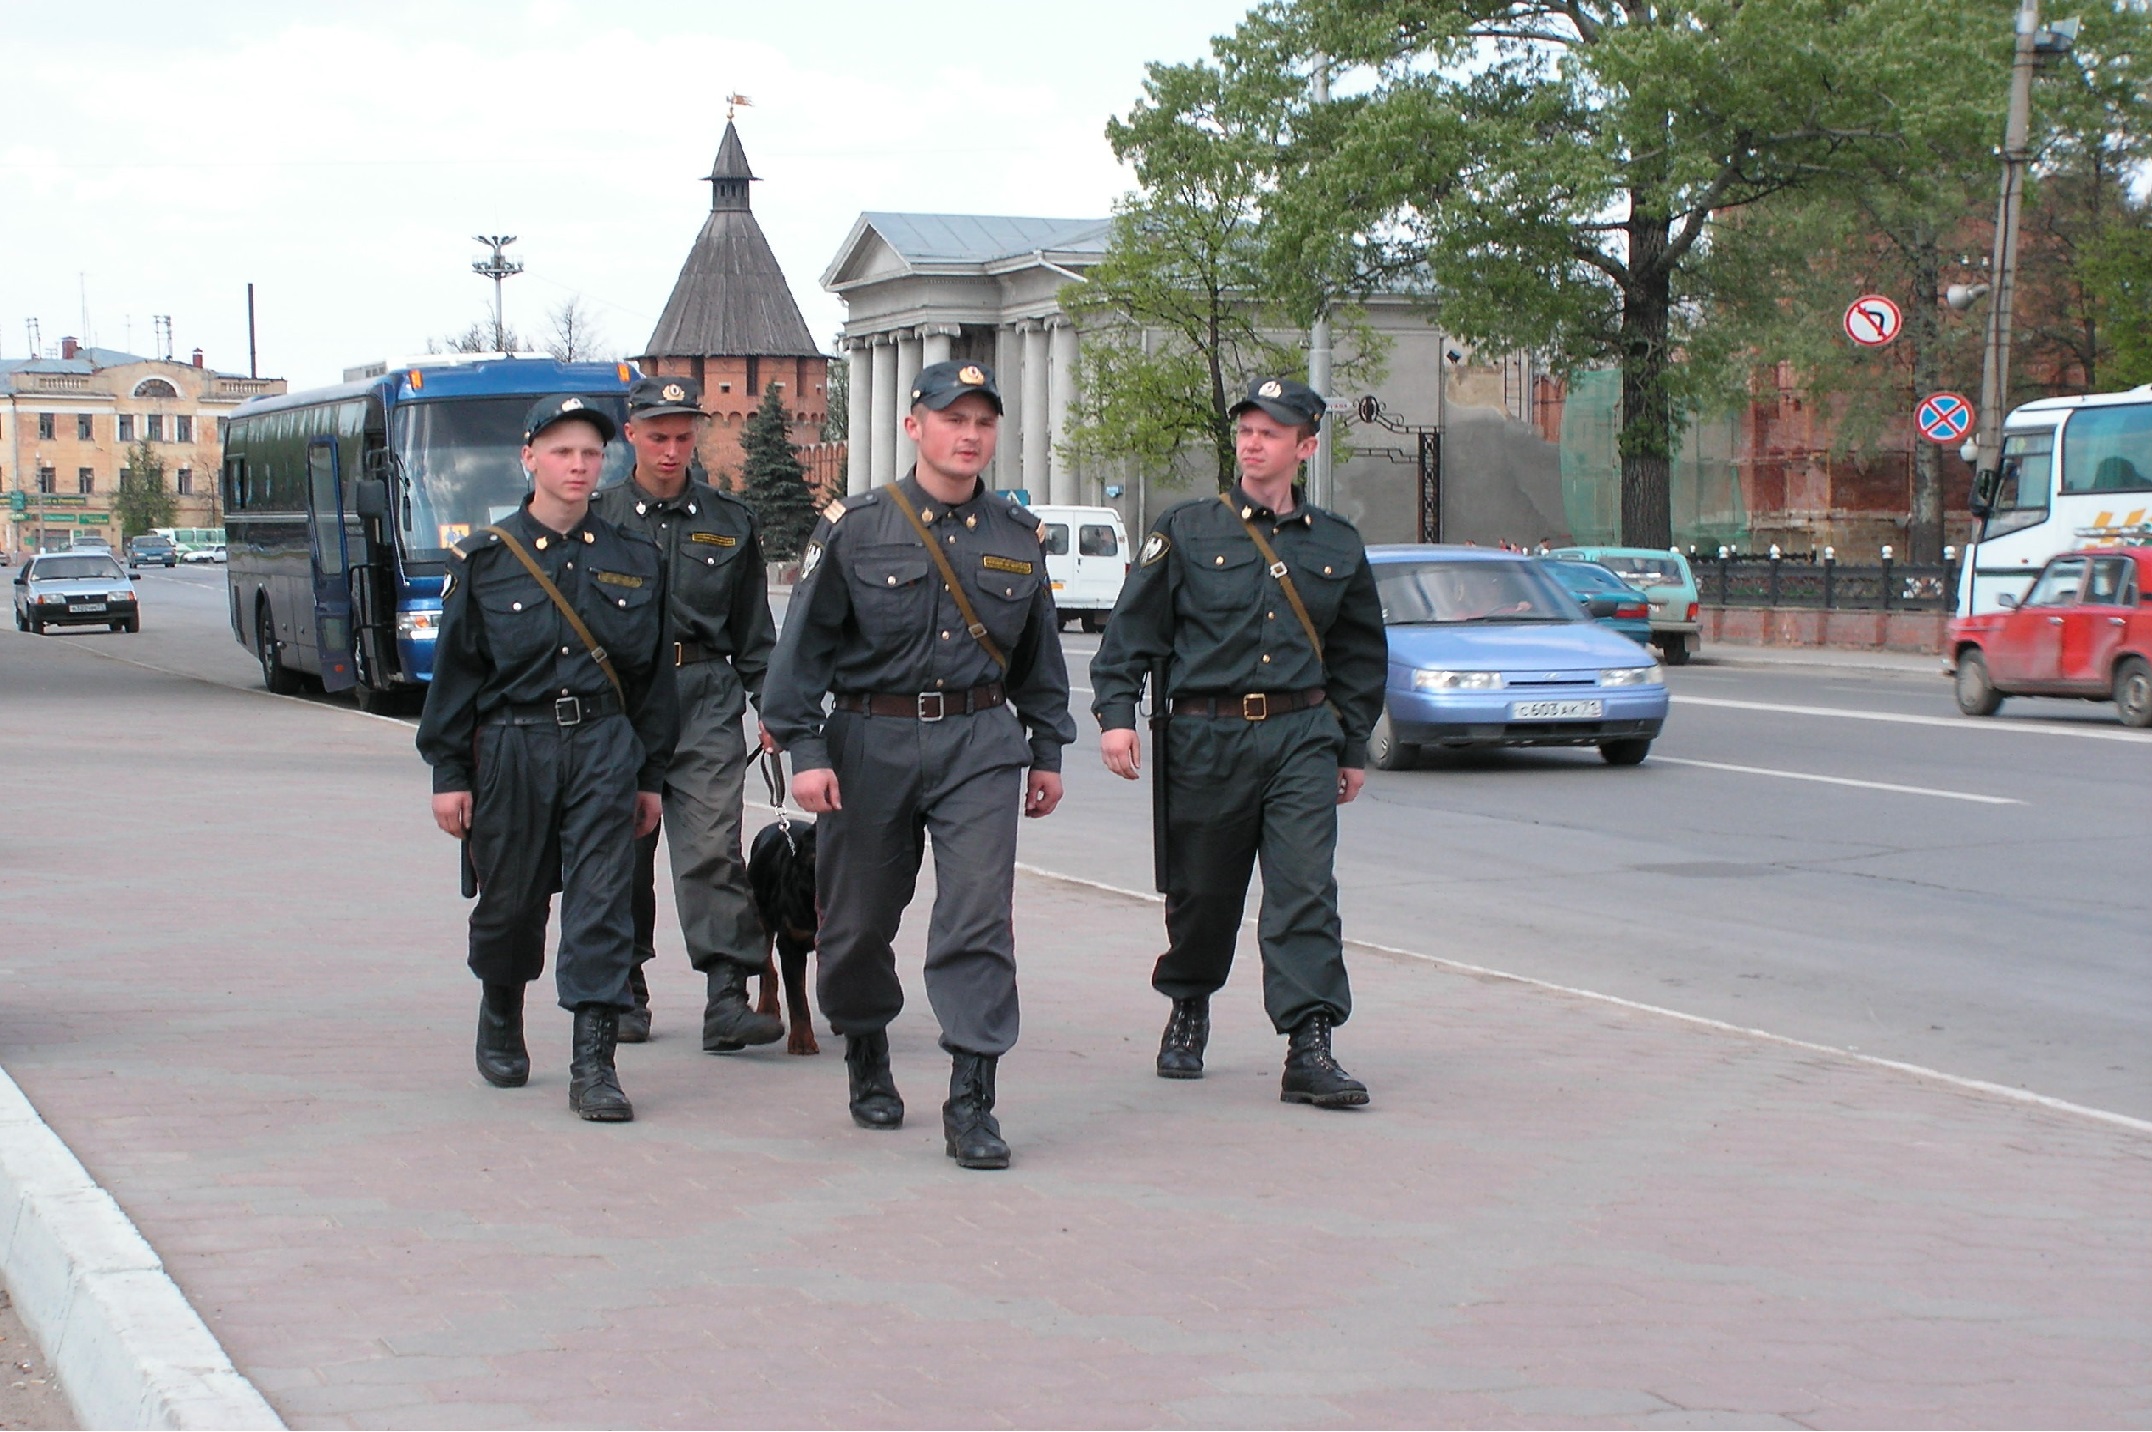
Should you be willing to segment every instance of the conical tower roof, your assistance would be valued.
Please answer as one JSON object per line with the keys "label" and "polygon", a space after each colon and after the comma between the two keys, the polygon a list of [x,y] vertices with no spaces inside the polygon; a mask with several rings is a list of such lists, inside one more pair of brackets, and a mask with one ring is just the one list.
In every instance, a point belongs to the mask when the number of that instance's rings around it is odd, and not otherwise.
{"label": "conical tower roof", "polygon": [[643,356],[664,357],[815,356],[820,350],[799,311],[783,273],[752,211],[747,190],[754,179],[734,124],[728,121],[711,173],[712,210],[684,264]]}

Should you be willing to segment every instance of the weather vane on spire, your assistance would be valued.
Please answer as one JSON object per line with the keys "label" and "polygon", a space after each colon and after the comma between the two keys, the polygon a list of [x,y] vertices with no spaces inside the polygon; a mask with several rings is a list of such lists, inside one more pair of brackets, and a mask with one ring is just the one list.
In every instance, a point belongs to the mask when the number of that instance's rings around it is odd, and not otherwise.
{"label": "weather vane on spire", "polygon": [[734,92],[726,94],[727,114],[728,123],[733,120],[736,107],[752,107],[752,102],[749,97],[740,93]]}

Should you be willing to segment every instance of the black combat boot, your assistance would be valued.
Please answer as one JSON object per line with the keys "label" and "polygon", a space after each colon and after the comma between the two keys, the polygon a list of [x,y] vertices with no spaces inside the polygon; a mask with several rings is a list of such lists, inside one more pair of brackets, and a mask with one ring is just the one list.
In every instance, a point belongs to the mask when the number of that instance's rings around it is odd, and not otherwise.
{"label": "black combat boot", "polygon": [[1163,1033],[1156,1063],[1156,1072],[1161,1078],[1189,1080],[1202,1078],[1204,1070],[1203,1062],[1210,1026],[1207,998],[1173,999],[1171,1011]]}
{"label": "black combat boot", "polygon": [[631,967],[630,984],[634,1002],[634,1008],[618,1013],[618,1042],[623,1043],[636,1043],[647,1042],[651,1029],[649,990],[642,963],[638,961]]}
{"label": "black combat boot", "polygon": [[1349,1076],[1339,1065],[1331,1053],[1331,1016],[1316,1012],[1291,1031],[1281,1086],[1281,1101],[1333,1108],[1368,1105],[1369,1095],[1365,1085]]}
{"label": "black combat boot", "polygon": [[949,1101],[943,1107],[946,1153],[962,1167],[974,1169],[1006,1169],[1010,1164],[1010,1148],[1001,1136],[998,1121],[993,1114],[997,1057],[954,1049]]}
{"label": "black combat boot", "polygon": [[702,1045],[705,1052],[716,1054],[738,1052],[751,1045],[766,1045],[782,1039],[786,1030],[781,1018],[757,1013],[749,1004],[746,993],[749,969],[733,961],[721,959],[707,972],[708,996],[703,1022]]}
{"label": "black combat boot", "polygon": [[895,1129],[901,1126],[904,1114],[904,1103],[894,1084],[886,1029],[860,1035],[846,1035],[846,1061],[850,1091],[850,1110],[855,1123],[867,1129]]}
{"label": "black combat boot", "polygon": [[612,1006],[590,1003],[578,1006],[575,1012],[570,1073],[569,1101],[572,1109],[587,1121],[602,1122],[632,1122],[633,1108],[620,1086],[614,1064],[619,1012]]}
{"label": "black combat boot", "polygon": [[476,1063],[481,1076],[496,1087],[520,1087],[527,1083],[530,1066],[523,1030],[524,985],[487,983],[483,985],[476,1046]]}

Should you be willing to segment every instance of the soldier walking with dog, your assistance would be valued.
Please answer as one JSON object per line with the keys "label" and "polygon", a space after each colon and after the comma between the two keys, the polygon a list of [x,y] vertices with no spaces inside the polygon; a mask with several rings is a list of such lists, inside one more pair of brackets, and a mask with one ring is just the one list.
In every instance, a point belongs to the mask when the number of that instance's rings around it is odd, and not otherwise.
{"label": "soldier walking with dog", "polygon": [[1154,798],[1164,804],[1155,827],[1169,948],[1154,967],[1153,986],[1173,1002],[1155,1067],[1162,1078],[1200,1079],[1209,1030],[1209,1000],[1229,975],[1252,867],[1260,857],[1264,884],[1258,931],[1266,1011],[1288,1043],[1280,1098],[1329,1108],[1366,1104],[1368,1090],[1339,1066],[1331,1050],[1332,1029],[1351,1013],[1334,874],[1338,806],[1353,801],[1364,783],[1367,740],[1381,708],[1387,658],[1380,602],[1361,538],[1349,521],[1303,502],[1293,480],[1315,448],[1325,400],[1299,381],[1267,378],[1233,408],[1240,481],[1230,493],[1174,506],[1159,518],[1141,549],[1090,669],[1104,762],[1116,774],[1136,780],[1141,759],[1134,712],[1146,675],[1152,677]]}
{"label": "soldier walking with dog", "polygon": [[915,470],[896,484],[830,504],[802,556],[802,571],[769,675],[765,722],[794,759],[793,795],[818,821],[819,1005],[846,1040],[851,1115],[863,1128],[898,1128],[905,1112],[892,1072],[886,1028],[904,1003],[891,943],[913,894],[925,840],[934,845],[937,892],[927,941],[925,984],[953,1065],[943,1122],[946,1152],[965,1168],[1006,1168],[1011,1157],[994,1112],[997,1060],[1018,1038],[1018,1006],[1012,915],[1017,818],[1048,816],[1061,800],[1061,749],[1075,737],[1064,656],[1036,518],[979,479],[993,458],[1002,402],[989,368],[950,361],[922,368],[911,391],[904,432],[918,445]]}
{"label": "soldier walking with dog", "polygon": [[678,720],[666,624],[666,578],[656,547],[595,517],[589,510],[615,424],[578,396],[541,398],[527,413],[521,458],[534,488],[520,511],[456,544],[446,584],[433,675],[416,742],[434,777],[433,815],[441,830],[464,841],[478,896],[469,921],[469,966],[483,985],[476,1051],[478,1071],[496,1087],[522,1086],[531,1070],[523,1029],[524,988],[541,975],[551,893],[561,891],[561,934],[555,965],[559,1003],[574,1014],[569,1105],[587,1121],[626,1122],[634,1116],[613,1066],[619,1014],[632,1007],[633,927],[630,890],[636,838],[655,829]]}
{"label": "soldier walking with dog", "polygon": [[[694,478],[690,469],[704,416],[699,385],[686,377],[645,377],[630,386],[625,434],[637,458],[631,481],[598,494],[592,505],[597,515],[654,543],[666,564],[681,732],[663,784],[664,830],[670,853],[675,901],[690,963],[708,979],[701,1034],[704,1051],[727,1054],[782,1038],[783,1022],[749,1006],[747,978],[765,964],[763,934],[752,904],[741,852],[742,786],[748,755],[742,722],[747,700],[759,702],[774,636],[756,520],[745,503]],[[650,1032],[649,990],[643,967],[654,955],[656,830],[636,843],[634,1008],[620,1016],[620,1040],[641,1043]]]}

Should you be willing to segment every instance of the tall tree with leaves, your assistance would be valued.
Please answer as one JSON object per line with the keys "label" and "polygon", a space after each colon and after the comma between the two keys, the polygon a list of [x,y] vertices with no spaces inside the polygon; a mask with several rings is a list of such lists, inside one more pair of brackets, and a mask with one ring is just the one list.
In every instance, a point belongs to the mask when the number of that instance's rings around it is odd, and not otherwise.
{"label": "tall tree with leaves", "polygon": [[778,384],[767,387],[762,402],[741,433],[744,453],[742,498],[755,512],[761,526],[761,538],[765,555],[778,561],[798,557],[815,525],[818,509],[789,435],[789,421]]}
{"label": "tall tree with leaves", "polygon": [[146,439],[130,447],[119,477],[119,489],[113,505],[120,522],[122,540],[148,532],[157,527],[174,525],[176,505],[173,495],[166,487],[164,462]]}

